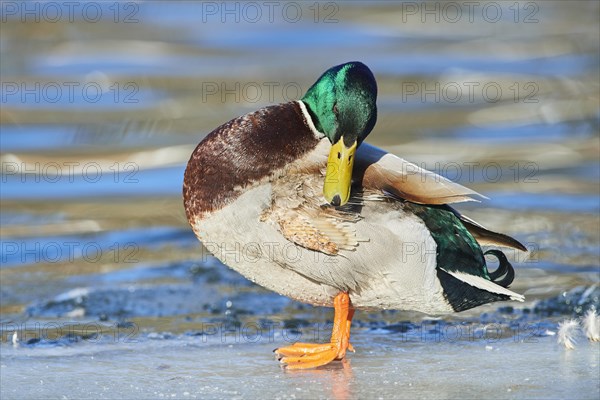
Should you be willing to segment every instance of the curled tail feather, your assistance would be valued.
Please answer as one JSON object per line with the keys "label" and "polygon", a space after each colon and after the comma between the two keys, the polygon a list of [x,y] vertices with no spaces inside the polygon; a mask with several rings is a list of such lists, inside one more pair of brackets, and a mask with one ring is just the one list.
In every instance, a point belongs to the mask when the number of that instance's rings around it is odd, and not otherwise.
{"label": "curled tail feather", "polygon": [[484,255],[491,255],[497,258],[499,263],[498,268],[494,271],[489,273],[491,281],[507,289],[513,281],[515,276],[515,272],[513,267],[503,252],[499,250],[492,249],[485,252]]}

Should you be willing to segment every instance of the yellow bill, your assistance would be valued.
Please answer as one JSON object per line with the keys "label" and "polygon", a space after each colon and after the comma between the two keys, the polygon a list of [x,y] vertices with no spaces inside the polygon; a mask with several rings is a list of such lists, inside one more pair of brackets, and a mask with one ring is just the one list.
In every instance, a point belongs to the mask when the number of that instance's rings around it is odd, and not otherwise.
{"label": "yellow bill", "polygon": [[342,136],[332,147],[328,159],[327,169],[323,191],[326,201],[335,206],[345,205],[348,201],[350,196],[354,158],[358,142],[354,141],[350,147],[346,147]]}

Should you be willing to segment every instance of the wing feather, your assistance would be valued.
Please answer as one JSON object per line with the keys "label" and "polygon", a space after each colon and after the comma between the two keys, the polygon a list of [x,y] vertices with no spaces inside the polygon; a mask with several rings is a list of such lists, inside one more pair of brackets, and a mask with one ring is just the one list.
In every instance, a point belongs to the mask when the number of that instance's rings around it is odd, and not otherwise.
{"label": "wing feather", "polygon": [[512,248],[527,252],[528,250],[525,246],[515,239],[507,235],[489,230],[473,220],[463,215],[459,214],[458,216],[463,224],[480,245],[485,246],[498,246]]}
{"label": "wing feather", "polygon": [[319,187],[322,177],[316,175],[312,178],[308,175],[296,175],[292,174],[272,184],[272,203],[270,208],[264,211],[261,220],[273,224],[287,240],[305,248],[331,255],[336,255],[341,250],[354,250],[358,243],[353,222],[358,217],[346,211],[339,211],[332,207],[321,207],[322,198],[320,190],[314,188]]}
{"label": "wing feather", "polygon": [[415,203],[437,205],[469,201],[479,201],[474,197],[487,198],[476,192],[439,175],[421,168],[416,165],[367,143],[363,143],[357,150],[354,171],[357,180],[361,181],[363,188],[383,191]]}

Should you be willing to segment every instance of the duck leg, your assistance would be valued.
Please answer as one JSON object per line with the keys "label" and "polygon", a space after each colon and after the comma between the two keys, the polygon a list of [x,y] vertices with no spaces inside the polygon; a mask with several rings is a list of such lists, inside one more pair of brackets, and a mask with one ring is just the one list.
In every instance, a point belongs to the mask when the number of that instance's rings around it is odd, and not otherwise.
{"label": "duck leg", "polygon": [[354,314],[354,308],[352,307],[348,293],[340,292],[334,299],[334,321],[330,343],[321,344],[303,343],[296,343],[291,346],[284,347],[276,349],[275,353],[280,357],[280,361],[285,364],[287,369],[305,369],[314,368],[325,365],[334,360],[340,360],[344,358],[347,350],[355,351],[349,342],[351,322]]}

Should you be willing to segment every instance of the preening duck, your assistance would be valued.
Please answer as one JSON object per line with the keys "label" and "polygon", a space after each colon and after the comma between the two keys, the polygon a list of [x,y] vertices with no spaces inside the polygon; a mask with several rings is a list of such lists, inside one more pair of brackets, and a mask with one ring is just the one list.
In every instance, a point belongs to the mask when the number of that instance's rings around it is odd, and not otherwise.
{"label": "preening duck", "polygon": [[344,357],[347,350],[353,350],[349,342],[351,322],[355,309],[386,309],[413,310],[431,314],[458,312],[490,302],[512,300],[523,301],[523,296],[507,289],[514,277],[514,269],[500,250],[489,250],[499,261],[499,267],[493,272],[488,271],[481,245],[511,247],[525,251],[524,246],[508,236],[490,231],[454,210],[448,204],[477,199],[477,193],[364,142],[376,123],[377,82],[368,67],[360,62],[350,62],[330,68],[322,75],[301,100],[266,107],[234,119],[215,129],[198,144],[187,165],[183,187],[184,207],[191,227],[203,245],[224,263],[257,284],[298,301],[320,306],[335,307],[331,342],[323,344],[298,343],[275,350],[288,369],[314,368]]}

